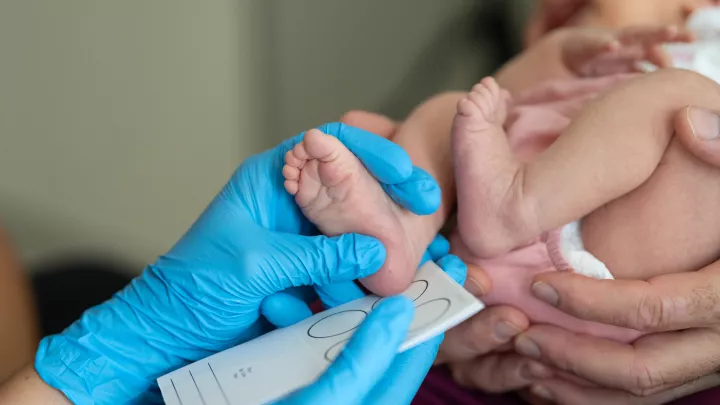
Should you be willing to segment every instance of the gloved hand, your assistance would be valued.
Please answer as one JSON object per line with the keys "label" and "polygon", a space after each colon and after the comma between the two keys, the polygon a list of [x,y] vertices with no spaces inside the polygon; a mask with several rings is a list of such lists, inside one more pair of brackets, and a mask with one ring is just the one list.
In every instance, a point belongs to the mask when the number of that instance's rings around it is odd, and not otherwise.
{"label": "gloved hand", "polygon": [[[273,149],[247,159],[197,221],[170,251],[109,301],[89,310],[63,333],[43,339],[36,355],[35,368],[45,382],[65,393],[71,401],[79,404],[145,402],[160,399],[154,380],[164,373],[255,337],[266,330],[258,311],[265,296],[296,286],[348,281],[372,274],[382,266],[386,255],[383,246],[375,238],[354,234],[330,238],[322,236],[302,236],[316,234],[315,228],[302,214],[291,196],[285,192],[281,170],[285,153],[302,139],[302,134]],[[426,172],[412,167],[409,157],[399,146],[367,132],[338,123],[321,126],[320,131],[336,136],[361,160],[395,200],[415,213],[426,214],[438,209],[440,202],[439,186]]]}
{"label": "gloved hand", "polygon": [[[414,313],[414,305],[405,297],[395,297],[386,300],[368,316],[345,348],[326,372],[313,384],[292,394],[279,404],[288,405],[338,403],[354,405],[371,404],[410,404],[432,364],[443,339],[443,334],[401,354],[396,353],[405,338]],[[280,293],[266,299],[262,307],[264,315],[278,326],[288,326],[304,319],[310,312],[305,303],[294,295]],[[449,245],[445,239],[439,236],[430,246],[424,260],[432,259],[460,284],[464,283],[467,267],[457,256],[448,255]],[[362,291],[353,283],[339,283],[324,288],[323,298],[327,306],[336,306],[363,296]]]}

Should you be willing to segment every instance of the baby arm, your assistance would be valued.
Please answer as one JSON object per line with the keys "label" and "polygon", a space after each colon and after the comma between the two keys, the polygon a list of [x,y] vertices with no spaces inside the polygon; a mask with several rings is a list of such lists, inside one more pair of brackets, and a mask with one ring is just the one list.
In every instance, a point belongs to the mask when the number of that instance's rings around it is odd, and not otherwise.
{"label": "baby arm", "polygon": [[668,42],[686,42],[694,40],[692,35],[685,31],[666,26],[634,27],[617,30],[598,28],[565,28],[554,31],[502,67],[495,76],[498,83],[512,94],[516,94],[533,86],[551,79],[586,77],[592,77],[628,73],[637,73],[640,69],[639,62],[648,61],[660,67],[669,67],[671,62],[661,45]]}

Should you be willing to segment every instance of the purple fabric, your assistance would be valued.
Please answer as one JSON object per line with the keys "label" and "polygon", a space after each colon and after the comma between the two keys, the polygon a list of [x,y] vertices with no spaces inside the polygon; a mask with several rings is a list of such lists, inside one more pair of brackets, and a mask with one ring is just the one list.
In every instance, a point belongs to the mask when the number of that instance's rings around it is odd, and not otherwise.
{"label": "purple fabric", "polygon": [[[519,397],[513,394],[501,395],[495,395],[487,394],[462,388],[455,384],[446,369],[442,367],[436,367],[430,371],[413,402],[412,405],[521,405],[526,404]],[[673,405],[720,405],[720,388],[716,388],[684,398],[673,403]]]}

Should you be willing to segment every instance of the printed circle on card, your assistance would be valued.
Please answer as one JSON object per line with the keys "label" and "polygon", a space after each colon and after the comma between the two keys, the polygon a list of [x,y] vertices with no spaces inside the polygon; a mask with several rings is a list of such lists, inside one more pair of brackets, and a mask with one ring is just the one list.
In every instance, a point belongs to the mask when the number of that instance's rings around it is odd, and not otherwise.
{"label": "printed circle on card", "polygon": [[341,335],[357,328],[367,315],[366,311],[360,310],[347,310],[330,315],[319,320],[308,329],[308,336],[315,338],[327,338]]}

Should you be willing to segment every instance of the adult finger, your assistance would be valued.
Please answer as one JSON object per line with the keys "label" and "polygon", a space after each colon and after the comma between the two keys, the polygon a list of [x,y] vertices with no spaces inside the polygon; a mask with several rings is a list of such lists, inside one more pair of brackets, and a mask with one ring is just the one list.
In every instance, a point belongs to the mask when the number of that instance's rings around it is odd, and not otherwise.
{"label": "adult finger", "polygon": [[646,396],[682,385],[690,381],[714,372],[720,365],[720,335],[717,330],[707,328],[655,334],[642,337],[631,345],[569,332],[559,328],[545,325],[540,325],[532,327],[515,339],[516,352],[561,370],[566,371],[605,387],[623,390],[639,396]]}
{"label": "adult finger", "polygon": [[677,113],[675,120],[676,135],[680,139],[687,149],[700,159],[713,166],[720,167],[720,112],[708,109],[697,107],[686,107]]}
{"label": "adult finger", "polygon": [[317,128],[323,133],[337,137],[365,166],[372,175],[382,183],[387,184],[397,184],[405,181],[413,174],[413,167],[410,157],[402,147],[384,138],[362,129],[350,126],[340,122],[325,124]]}
{"label": "adult finger", "polygon": [[668,42],[692,42],[694,39],[694,34],[690,31],[673,26],[641,27],[631,27],[621,30],[618,36],[620,42],[627,45],[639,44],[645,46],[653,46]]}
{"label": "adult finger", "polygon": [[308,403],[327,404],[335,403],[360,404],[362,397],[376,385],[397,355],[399,349],[407,334],[414,312],[414,307],[411,301],[402,297],[392,297],[384,301],[373,311],[368,316],[355,333],[348,344],[329,368],[313,385],[292,394],[280,403],[285,404],[304,404]]}
{"label": "adult finger", "polygon": [[454,381],[464,387],[492,393],[502,393],[516,390],[527,387],[534,381],[550,378],[553,374],[549,368],[537,362],[513,353],[493,353],[467,361],[451,364],[450,368]]}
{"label": "adult finger", "polygon": [[315,289],[321,301],[326,308],[332,308],[363,297],[366,295],[358,285],[353,281],[343,282],[316,286]]}
{"label": "adult finger", "polygon": [[663,275],[646,281],[634,280],[598,280],[571,273],[547,273],[536,277],[532,289],[534,296],[569,314],[580,318],[649,332],[681,329],[716,325],[720,320],[720,263],[715,263],[700,271],[688,273]]}
{"label": "adult finger", "polygon": [[379,403],[377,399],[382,398],[381,403],[394,404],[410,404],[420,387],[431,367],[443,338],[442,334],[420,345],[397,355],[392,364],[390,369],[386,370],[384,378],[372,388],[368,396],[371,400],[365,400],[367,404]]}
{"label": "adult finger", "polygon": [[554,379],[537,382],[531,387],[531,391],[535,396],[559,405],[574,405],[578,404],[589,405],[604,405],[608,404],[619,405],[662,405],[720,385],[720,374],[714,373],[678,387],[645,397],[640,397],[626,392],[601,388],[593,388],[581,387],[561,379]]}
{"label": "adult finger", "polygon": [[452,255],[447,255],[436,261],[436,263],[440,268],[444,270],[447,275],[460,285],[464,284],[466,278],[467,272],[467,267],[465,263],[456,256]]}
{"label": "adult finger", "polygon": [[[277,280],[273,285],[277,290],[268,293],[276,293],[292,287],[322,285],[328,285],[336,283],[347,282],[366,277],[377,272],[385,262],[386,254],[384,246],[376,239],[368,236],[357,234],[346,234],[334,237],[317,236],[313,237],[285,234],[277,236],[283,239],[280,253],[284,253],[283,257],[274,257],[273,260],[280,262],[282,273],[277,275]],[[277,266],[278,262],[271,265]]]}
{"label": "adult finger", "polygon": [[[481,267],[468,263],[467,266],[467,276],[465,284],[465,288],[476,297],[480,298],[484,295],[489,293],[492,289],[492,279],[485,273]],[[452,253],[458,257],[469,258],[474,257],[457,233],[456,233],[451,236]]]}
{"label": "adult finger", "polygon": [[381,186],[391,199],[398,204],[417,215],[429,215],[437,211],[441,204],[442,192],[440,187],[434,178],[422,168],[413,165],[412,172],[403,182],[394,184],[381,183]]}
{"label": "adult finger", "polygon": [[673,61],[671,56],[663,46],[659,45],[650,48],[647,53],[647,60],[656,66],[662,68],[668,68],[673,66]]}
{"label": "adult finger", "polygon": [[446,336],[435,363],[442,364],[453,362],[466,361],[491,352],[506,344],[523,331],[527,329],[529,322],[526,316],[517,309],[507,306],[494,306],[485,309],[458,326],[446,332]]}
{"label": "adult finger", "polygon": [[299,298],[291,294],[285,292],[281,292],[271,295],[263,300],[261,306],[261,313],[270,323],[280,328],[290,326],[312,316],[312,312],[306,302]]}
{"label": "adult finger", "polygon": [[[326,307],[331,308],[363,297],[366,295],[362,290],[355,282],[350,281],[324,285],[319,285],[315,287],[318,296]],[[447,241],[444,237],[438,235],[428,249],[431,253],[428,255],[437,261],[438,265],[447,272],[450,277],[460,284],[464,282],[467,269],[464,263],[455,256],[446,254],[450,247]]]}
{"label": "adult finger", "polygon": [[[383,181],[378,177],[387,194],[397,203],[417,215],[428,215],[434,213],[439,208],[441,201],[441,190],[436,181],[427,173],[418,167],[412,167],[410,174],[401,181]],[[340,119],[343,123],[377,135],[383,138],[391,139],[399,127],[399,124],[382,115],[363,111],[350,111]],[[373,175],[378,174],[372,169],[378,156],[370,155],[374,160],[368,161],[368,156],[357,156],[366,165]],[[353,143],[349,143],[347,138],[340,138],[353,153],[363,150],[355,147]],[[390,148],[393,156],[397,152],[394,148]],[[401,160],[399,156],[392,159],[398,162]],[[388,168],[380,167],[380,173]],[[387,160],[389,156],[380,156]],[[378,153],[384,149],[377,149]]]}
{"label": "adult finger", "polygon": [[620,82],[636,76],[636,74],[621,74],[608,76],[577,79],[561,79],[545,82],[519,94],[515,99],[516,105],[524,105],[548,102],[562,101],[569,98],[580,97],[594,94]]}
{"label": "adult finger", "polygon": [[442,235],[438,234],[433,240],[428,248],[428,252],[430,256],[431,260],[438,260],[449,254],[450,249],[450,245],[448,240]]}

